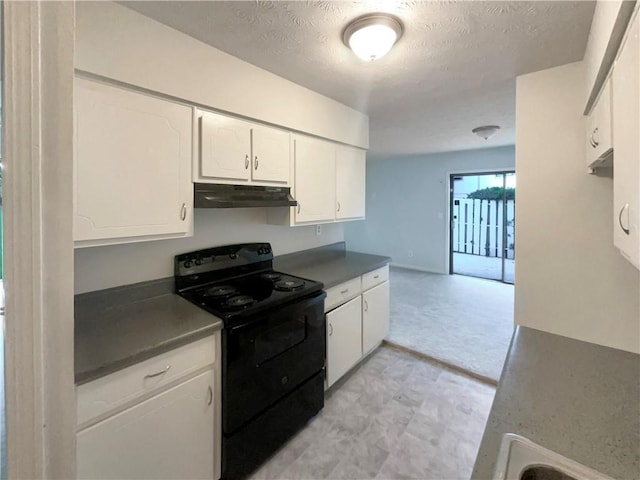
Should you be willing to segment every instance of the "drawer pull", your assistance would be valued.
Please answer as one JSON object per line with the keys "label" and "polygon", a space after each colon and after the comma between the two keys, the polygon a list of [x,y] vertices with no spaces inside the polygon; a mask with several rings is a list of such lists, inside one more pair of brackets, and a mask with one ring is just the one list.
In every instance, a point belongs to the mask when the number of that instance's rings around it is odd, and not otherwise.
{"label": "drawer pull", "polygon": [[208,391],[209,399],[207,405],[209,406],[212,404],[213,400],[213,391],[211,386],[208,387]]}
{"label": "drawer pull", "polygon": [[348,288],[339,292],[344,295],[344,294],[348,293],[349,289]]}
{"label": "drawer pull", "polygon": [[372,278],[376,279],[379,279],[379,275],[376,275]]}
{"label": "drawer pull", "polygon": [[144,377],[145,379],[149,378],[153,378],[162,375],[168,371],[171,367],[171,365],[167,365],[164,369],[158,372],[152,374],[148,374]]}

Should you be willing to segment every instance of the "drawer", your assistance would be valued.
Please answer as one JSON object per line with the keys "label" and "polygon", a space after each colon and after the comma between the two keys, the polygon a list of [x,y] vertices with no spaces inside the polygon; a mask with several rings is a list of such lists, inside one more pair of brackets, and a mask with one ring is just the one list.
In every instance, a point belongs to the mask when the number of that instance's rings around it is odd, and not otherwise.
{"label": "drawer", "polygon": [[325,300],[325,312],[330,310],[361,294],[361,278],[358,277],[326,290],[327,296]]}
{"label": "drawer", "polygon": [[76,391],[77,407],[77,425],[81,425],[98,417],[103,417],[107,413],[127,405],[137,398],[161,388],[185,376],[202,368],[215,363],[216,359],[216,351],[219,347],[219,340],[220,332],[216,334],[175,349],[77,387]]}
{"label": "drawer", "polygon": [[389,268],[387,264],[385,266],[375,270],[362,275],[362,290],[365,291],[388,280],[389,276]]}

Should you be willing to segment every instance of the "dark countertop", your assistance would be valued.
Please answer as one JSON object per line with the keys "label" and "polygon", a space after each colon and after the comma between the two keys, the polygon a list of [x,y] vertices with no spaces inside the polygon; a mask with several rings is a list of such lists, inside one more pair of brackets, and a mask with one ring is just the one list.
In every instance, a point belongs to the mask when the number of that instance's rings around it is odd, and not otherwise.
{"label": "dark countertop", "polygon": [[492,479],[503,433],[511,432],[521,435],[547,448],[609,476],[621,479],[640,478],[640,355],[588,343],[519,326],[515,331],[473,471],[472,479]]}
{"label": "dark countertop", "polygon": [[209,335],[222,328],[221,320],[173,293],[173,278],[169,278],[76,295],[75,300],[75,384],[82,384]]}
{"label": "dark countertop", "polygon": [[339,242],[334,244],[276,257],[274,261],[274,269],[289,274],[322,282],[327,289],[388,264],[392,260],[388,257],[347,251],[345,242]]}

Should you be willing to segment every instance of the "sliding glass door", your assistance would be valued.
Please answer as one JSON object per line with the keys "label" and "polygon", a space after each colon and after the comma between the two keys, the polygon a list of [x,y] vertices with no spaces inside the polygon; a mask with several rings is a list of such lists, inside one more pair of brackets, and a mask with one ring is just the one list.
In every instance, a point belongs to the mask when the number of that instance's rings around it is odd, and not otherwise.
{"label": "sliding glass door", "polygon": [[507,283],[514,283],[515,269],[515,207],[516,177],[513,171],[504,172],[456,174],[450,175],[450,273],[497,280]]}

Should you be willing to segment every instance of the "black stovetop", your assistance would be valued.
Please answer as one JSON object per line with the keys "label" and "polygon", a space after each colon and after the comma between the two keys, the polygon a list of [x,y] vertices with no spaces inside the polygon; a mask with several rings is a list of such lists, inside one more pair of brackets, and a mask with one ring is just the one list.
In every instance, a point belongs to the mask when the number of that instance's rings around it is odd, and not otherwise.
{"label": "black stovetop", "polygon": [[322,283],[274,271],[271,267],[273,255],[269,244],[260,243],[219,247],[175,256],[176,288],[179,295],[222,319],[227,326],[241,319],[245,319],[300,299],[318,294],[323,288]]}

